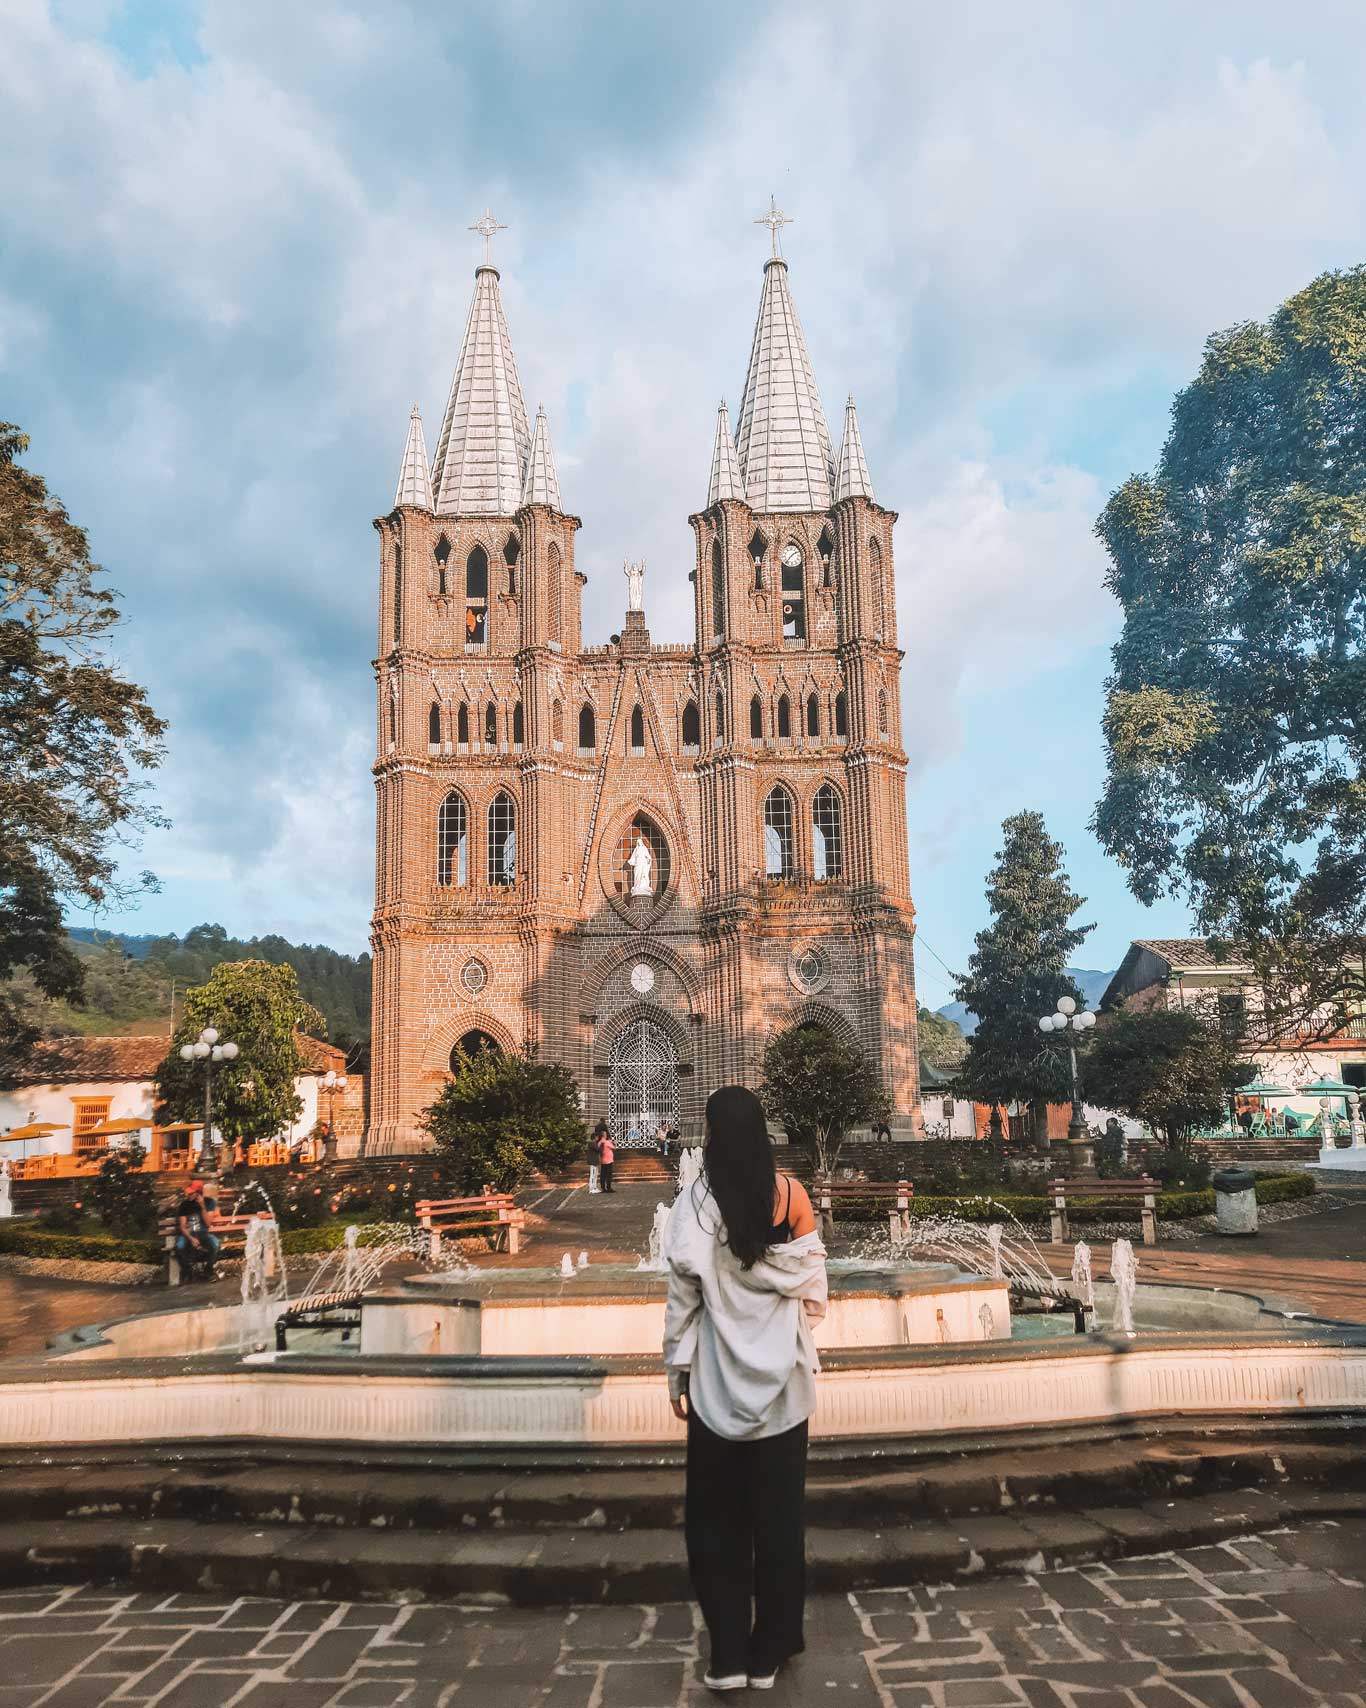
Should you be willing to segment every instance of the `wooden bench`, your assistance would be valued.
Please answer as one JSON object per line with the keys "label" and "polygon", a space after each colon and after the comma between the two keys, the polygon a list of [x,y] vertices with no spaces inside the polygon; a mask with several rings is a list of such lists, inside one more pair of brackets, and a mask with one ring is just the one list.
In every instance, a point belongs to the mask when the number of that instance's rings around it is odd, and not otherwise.
{"label": "wooden bench", "polygon": [[495,1193],[487,1190],[478,1196],[440,1200],[421,1200],[415,1206],[418,1222],[429,1233],[429,1257],[432,1262],[439,1262],[442,1237],[446,1234],[459,1235],[485,1228],[495,1229],[495,1249],[500,1240],[506,1238],[506,1249],[511,1256],[518,1254],[526,1216],[510,1193]]}
{"label": "wooden bench", "polygon": [[904,1179],[893,1182],[879,1182],[852,1179],[842,1180],[819,1175],[815,1178],[813,1195],[823,1237],[832,1237],[834,1228],[834,1205],[837,1200],[862,1207],[872,1205],[886,1212],[890,1237],[895,1244],[909,1239],[910,1225],[909,1207],[914,1191],[912,1183]]}
{"label": "wooden bench", "polygon": [[1071,1239],[1067,1213],[1068,1201],[1075,1203],[1085,1200],[1127,1203],[1141,1198],[1140,1212],[1143,1244],[1157,1245],[1156,1195],[1159,1189],[1159,1183],[1146,1175],[1137,1180],[1055,1180],[1048,1183],[1048,1192],[1052,1203],[1051,1216],[1051,1238],[1054,1243],[1064,1243]]}
{"label": "wooden bench", "polygon": [[[263,1211],[239,1215],[226,1214],[216,1211],[206,1218],[209,1232],[219,1240],[219,1257],[241,1253],[245,1248],[246,1228],[255,1219],[269,1219],[269,1212]],[[174,1209],[159,1218],[158,1231],[166,1255],[167,1285],[173,1287],[182,1283],[181,1262],[176,1252],[177,1220]]]}

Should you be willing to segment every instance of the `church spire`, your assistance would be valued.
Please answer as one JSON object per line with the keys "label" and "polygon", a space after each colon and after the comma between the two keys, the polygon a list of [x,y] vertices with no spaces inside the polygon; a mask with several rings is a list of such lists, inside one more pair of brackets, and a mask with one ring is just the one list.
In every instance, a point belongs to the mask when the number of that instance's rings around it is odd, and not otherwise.
{"label": "church spire", "polygon": [[525,405],[498,288],[499,271],[487,261],[476,268],[474,293],[441,429],[432,475],[436,511],[446,513],[511,516],[520,505],[530,438]]}
{"label": "church spire", "polygon": [[[748,502],[756,511],[820,511],[830,507],[834,469],[830,437],[789,285],[786,261],[776,254],[765,263],[763,289],[738,422],[737,447]],[[787,220],[774,210],[759,223]]]}
{"label": "church spire", "polygon": [[854,401],[850,393],[845,406],[844,432],[837,466],[834,497],[836,503],[851,497],[874,498],[862,443]]}
{"label": "church spire", "polygon": [[410,423],[393,508],[409,505],[431,510],[433,506],[427,454],[419,406],[414,402],[410,415]]}
{"label": "church spire", "polygon": [[547,418],[542,405],[537,413],[526,466],[526,472],[521,501],[524,505],[536,504],[548,506],[558,511],[562,509],[560,491],[550,442]]}
{"label": "church spire", "polygon": [[719,406],[710,475],[707,503],[708,508],[723,500],[744,500],[745,492],[730,426],[727,406],[723,398]]}

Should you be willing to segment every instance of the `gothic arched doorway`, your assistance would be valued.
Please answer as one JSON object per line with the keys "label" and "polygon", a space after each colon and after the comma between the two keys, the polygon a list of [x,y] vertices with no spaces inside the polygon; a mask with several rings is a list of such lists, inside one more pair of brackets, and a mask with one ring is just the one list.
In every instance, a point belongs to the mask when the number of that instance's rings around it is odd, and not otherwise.
{"label": "gothic arched doorway", "polygon": [[453,1048],[450,1057],[450,1069],[452,1073],[458,1072],[462,1055],[471,1058],[485,1050],[491,1051],[495,1054],[501,1054],[500,1046],[489,1033],[481,1029],[475,1028],[465,1033]]}
{"label": "gothic arched doorway", "polygon": [[660,1121],[673,1128],[679,1121],[679,1087],[677,1050],[664,1027],[641,1017],[622,1030],[611,1047],[608,1118],[613,1140],[626,1148],[652,1146]]}

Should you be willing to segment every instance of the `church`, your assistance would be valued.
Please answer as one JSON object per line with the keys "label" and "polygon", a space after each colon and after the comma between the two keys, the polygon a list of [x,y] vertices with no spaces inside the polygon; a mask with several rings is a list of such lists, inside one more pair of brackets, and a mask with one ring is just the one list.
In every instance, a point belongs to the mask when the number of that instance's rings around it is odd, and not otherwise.
{"label": "church", "polygon": [[777,237],[785,218],[770,206],[771,245],[735,428],[721,403],[708,466],[699,422],[698,512],[690,516],[695,634],[682,642],[651,637],[640,566],[626,566],[622,629],[605,640],[585,642],[576,517],[563,501],[545,412],[529,418],[492,260],[475,267],[473,296],[433,459],[414,407],[392,509],[379,520],[373,1046],[367,1155],[424,1149],[421,1121],[460,1049],[530,1050],[573,1071],[589,1122],[606,1115],[619,1143],[651,1135],[661,1121],[700,1136],[705,1097],[721,1083],[758,1084],[766,1044],[786,1027],[817,1025],[858,1044],[875,1063],[894,1105],[893,1130],[907,1137],[919,1124],[916,1016],[891,512],[876,501],[851,397],[835,452]]}

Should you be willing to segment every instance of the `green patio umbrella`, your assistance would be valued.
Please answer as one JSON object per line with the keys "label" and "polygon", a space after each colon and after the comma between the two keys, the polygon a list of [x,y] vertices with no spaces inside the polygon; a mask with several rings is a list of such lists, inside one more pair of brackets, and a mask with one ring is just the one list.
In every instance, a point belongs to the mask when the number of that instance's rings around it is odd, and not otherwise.
{"label": "green patio umbrella", "polygon": [[1278,1096],[1287,1096],[1295,1094],[1287,1088],[1267,1081],[1257,1080],[1250,1083],[1235,1087],[1237,1095]]}
{"label": "green patio umbrella", "polygon": [[1299,1087],[1297,1095],[1317,1097],[1340,1096],[1362,1089],[1362,1088],[1325,1077]]}

